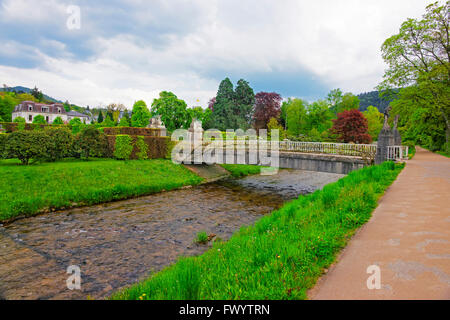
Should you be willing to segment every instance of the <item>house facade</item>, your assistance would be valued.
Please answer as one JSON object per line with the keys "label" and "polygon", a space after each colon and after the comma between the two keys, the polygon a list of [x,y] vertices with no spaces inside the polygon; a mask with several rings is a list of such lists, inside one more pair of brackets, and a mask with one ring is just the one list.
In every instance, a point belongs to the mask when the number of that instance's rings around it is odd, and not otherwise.
{"label": "house facade", "polygon": [[25,119],[26,123],[32,123],[34,118],[38,115],[42,115],[46,122],[51,124],[57,117],[61,117],[62,121],[65,123],[76,117],[80,118],[82,122],[89,123],[90,119],[87,115],[74,111],[66,112],[64,108],[63,104],[58,103],[50,104],[46,104],[38,103],[31,101],[24,101],[16,106],[12,114],[12,120],[18,117],[21,117]]}

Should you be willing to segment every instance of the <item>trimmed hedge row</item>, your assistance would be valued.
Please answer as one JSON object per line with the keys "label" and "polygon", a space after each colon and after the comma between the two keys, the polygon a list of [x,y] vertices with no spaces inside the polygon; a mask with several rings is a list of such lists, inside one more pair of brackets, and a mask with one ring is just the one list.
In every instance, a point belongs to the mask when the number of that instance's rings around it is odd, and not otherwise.
{"label": "trimmed hedge row", "polygon": [[20,123],[4,122],[0,122],[1,127],[2,126],[6,133],[11,133],[19,130],[19,125],[24,125],[23,129],[27,130],[44,129],[48,127],[54,127],[52,128],[59,127],[70,127],[67,125],[59,125],[45,124],[25,123]]}
{"label": "trimmed hedge row", "polygon": [[103,128],[103,132],[107,135],[115,135],[113,136],[120,135],[141,136],[148,136],[157,137],[161,136],[161,131],[163,130],[152,128],[128,127],[110,127],[108,128]]}
{"label": "trimmed hedge row", "polygon": [[125,160],[134,159],[132,160],[141,159],[139,160],[152,159],[169,158],[173,147],[173,144],[169,137],[134,136],[128,135],[110,135],[107,136],[109,151],[115,158]]}
{"label": "trimmed hedge row", "polygon": [[114,158],[122,160],[137,159],[143,160],[148,159],[169,158],[174,144],[168,137],[117,135],[108,136],[93,126],[89,125],[81,130],[78,134],[73,135],[67,127],[48,127],[43,130],[19,130],[8,134],[0,133],[0,158],[17,158],[24,164],[28,164],[31,159],[42,161],[55,161],[61,159],[70,157],[81,158],[97,157],[102,158]]}

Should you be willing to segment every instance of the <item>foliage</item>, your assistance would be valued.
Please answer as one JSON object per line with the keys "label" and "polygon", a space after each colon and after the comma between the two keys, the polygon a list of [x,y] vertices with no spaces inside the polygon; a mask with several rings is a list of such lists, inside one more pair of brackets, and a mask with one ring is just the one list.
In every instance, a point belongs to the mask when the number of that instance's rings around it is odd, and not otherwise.
{"label": "foliage", "polygon": [[90,205],[149,194],[165,190],[170,190],[187,185],[194,185],[199,183],[203,180],[182,166],[173,164],[170,160],[123,161],[103,159],[91,161],[68,160],[52,163],[35,164],[25,167],[17,166],[17,160],[6,160],[0,161],[0,174],[3,183],[0,184],[0,221],[13,218],[22,215],[31,215],[38,212],[62,209],[77,206]]}
{"label": "foliage", "polygon": [[382,113],[379,112],[377,108],[373,106],[369,106],[366,111],[363,112],[363,116],[364,115],[368,122],[368,132],[372,139],[373,140],[377,140],[380,132],[383,126],[384,121],[384,117]]}
{"label": "foliage", "polygon": [[194,242],[200,244],[204,244],[208,243],[209,239],[208,234],[204,231],[198,233]]}
{"label": "foliage", "polygon": [[[387,39],[382,45],[382,56],[388,67],[384,76],[384,81],[380,84],[379,88],[404,87],[400,91],[400,101],[393,105],[394,112],[398,114],[408,108],[407,114],[416,117],[415,121],[402,119],[406,131],[414,131],[409,122],[417,123],[417,119],[421,117],[420,123],[423,127],[428,126],[423,121],[428,118],[437,119],[442,124],[433,124],[439,127],[444,126],[445,134],[437,135],[429,131],[420,133],[420,136],[413,137],[416,142],[422,141],[426,138],[433,140],[426,143],[434,148],[446,149],[450,147],[449,139],[450,135],[450,39],[449,35],[450,23],[448,17],[450,6],[450,1],[446,1],[443,6],[436,2],[428,6],[421,20],[413,19],[408,19],[401,25],[399,33]],[[425,109],[420,111],[420,115],[415,112],[418,108]]]}
{"label": "foliage", "polygon": [[209,108],[205,109],[205,110],[201,107],[196,107],[188,109],[188,111],[190,115],[190,119],[196,119],[202,122],[202,128],[206,130],[210,129],[210,124],[212,112]]}
{"label": "foliage", "polygon": [[104,120],[103,115],[101,110],[100,109],[99,114],[97,120],[98,123],[102,123]]}
{"label": "foliage", "polygon": [[284,140],[286,137],[286,132],[276,118],[271,118],[268,124],[268,137],[271,138],[272,130],[278,130],[279,132],[279,138],[280,140]]}
{"label": "foliage", "polygon": [[43,93],[36,87],[34,87],[30,93],[36,100],[40,102],[43,101],[44,97]]}
{"label": "foliage", "polygon": [[37,131],[21,130],[21,131],[12,132],[8,136],[5,149],[5,153],[11,158],[18,158],[23,165],[28,165],[31,159],[39,160],[45,158],[48,154],[50,141],[48,135],[41,131]]}
{"label": "foliage", "polygon": [[150,117],[151,119],[151,114],[147,107],[146,103],[144,101],[140,100],[134,104],[132,112],[131,123],[133,127],[146,127],[149,123]]}
{"label": "foliage", "polygon": [[72,130],[72,133],[75,134],[79,133],[83,127],[83,125],[80,119],[81,118],[75,117],[69,121],[69,124]]}
{"label": "foliage", "polygon": [[162,121],[168,130],[172,132],[177,129],[183,128],[187,129],[190,125],[192,120],[191,115],[187,108],[187,105],[185,101],[180,99],[174,94],[171,92],[164,91],[159,94],[159,98],[154,100],[152,104],[151,114],[154,116],[156,115],[160,115]]}
{"label": "foliage", "polygon": [[117,135],[116,137],[114,151],[114,156],[116,159],[125,160],[129,160],[132,152],[133,150],[132,140],[130,136],[128,135]]}
{"label": "foliage", "polygon": [[72,154],[73,136],[68,128],[62,127],[64,128],[57,128],[47,127],[44,131],[49,137],[48,151],[46,157],[47,160],[52,161],[60,160],[67,157],[70,157]]}
{"label": "foliage", "polygon": [[8,136],[7,134],[3,133],[0,132],[0,159],[8,157],[7,156],[5,150],[7,142]]}
{"label": "foliage", "polygon": [[394,88],[392,94],[388,94],[387,90],[379,91],[373,91],[360,94],[357,96],[360,100],[360,111],[366,111],[369,106],[375,106],[382,114],[387,109],[391,102],[395,100],[397,96],[399,90]]}
{"label": "foliage", "polygon": [[320,135],[331,128],[333,124],[332,120],[334,116],[333,112],[329,108],[327,101],[323,100],[319,100],[307,106],[307,114],[305,127],[306,131],[316,130]]}
{"label": "foliage", "polygon": [[74,152],[75,156],[80,157],[87,159],[91,157],[101,157],[105,156],[108,147],[107,140],[105,134],[100,132],[94,125],[89,125],[82,128],[80,133],[77,134],[74,139]]}
{"label": "foliage", "polygon": [[225,169],[230,172],[233,177],[238,178],[244,177],[249,175],[260,174],[262,166],[252,165],[248,165],[228,164],[221,164],[221,166]]}
{"label": "foliage", "polygon": [[148,150],[149,148],[145,141],[143,136],[137,136],[136,145],[139,151],[137,154],[138,159],[140,160],[144,160],[148,159]]}
{"label": "foliage", "polygon": [[39,115],[38,115],[33,118],[33,122],[31,123],[36,124],[45,124],[47,123],[44,117],[45,116]]}
{"label": "foliage", "polygon": [[220,84],[216,97],[210,100],[208,108],[212,110],[211,121],[208,125],[209,128],[214,128],[223,131],[227,129],[241,129],[246,130],[250,128],[254,102],[255,104],[255,95],[253,90],[247,81],[240,79],[237,83],[236,89],[234,90],[233,85],[229,78],[225,78]]}
{"label": "foliage", "polygon": [[64,124],[64,123],[61,117],[59,117],[59,116],[55,118],[53,122],[54,125],[60,125]]}
{"label": "foliage", "polygon": [[306,113],[307,102],[301,99],[293,99],[289,98],[285,105],[285,121],[288,134],[296,136],[300,135],[303,131],[306,125]]}
{"label": "foliage", "polygon": [[9,94],[3,94],[5,95],[0,95],[0,116],[3,120],[4,121],[10,122],[11,120],[12,112],[14,111],[14,107],[18,104],[18,100]]}
{"label": "foliage", "polygon": [[267,125],[271,118],[278,118],[280,114],[281,110],[281,103],[282,99],[280,95],[274,92],[270,93],[266,92],[258,92],[255,97],[255,105],[253,117],[254,122],[257,129],[263,129],[267,128]]}
{"label": "foliage", "polygon": [[347,143],[351,142],[356,143],[371,143],[371,138],[368,132],[368,122],[362,113],[358,110],[349,110],[338,114],[338,118],[335,120],[333,120],[333,126],[331,130],[333,133],[337,134],[340,141]]}
{"label": "foliage", "polygon": [[302,196],[259,220],[255,225],[243,228],[232,236],[228,242],[215,242],[212,249],[200,256],[180,259],[177,263],[157,273],[153,274],[147,279],[114,295],[112,299],[139,299],[145,292],[147,299],[182,300],[186,299],[229,300],[270,300],[305,299],[307,292],[328,267],[332,264],[340,250],[344,248],[351,235],[370,219],[372,211],[377,207],[377,201],[387,188],[396,178],[403,166],[387,162],[379,166],[372,166],[351,173],[337,182],[326,186],[310,195]]}
{"label": "foliage", "polygon": [[119,123],[119,127],[129,127],[130,125],[128,118],[129,117],[123,116],[120,121]]}

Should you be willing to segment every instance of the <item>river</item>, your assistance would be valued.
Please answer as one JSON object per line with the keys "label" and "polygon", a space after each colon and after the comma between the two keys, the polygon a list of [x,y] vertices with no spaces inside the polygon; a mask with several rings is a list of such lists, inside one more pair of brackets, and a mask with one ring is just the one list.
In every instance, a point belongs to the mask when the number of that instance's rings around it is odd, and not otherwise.
{"label": "river", "polygon": [[[156,194],[134,199],[40,215],[20,220],[5,226],[0,226],[0,299],[99,299],[107,297],[116,290],[134,283],[176,261],[178,257],[197,255],[207,250],[210,246],[194,244],[194,240],[198,232],[203,231],[225,240],[242,226],[250,225],[262,217],[300,194],[307,194],[341,178],[343,175],[317,172],[282,170],[278,174],[271,176],[256,175],[237,180],[228,179],[195,187]],[[70,265],[80,266],[81,274],[81,290],[68,290],[66,280],[70,275],[65,272]]]}

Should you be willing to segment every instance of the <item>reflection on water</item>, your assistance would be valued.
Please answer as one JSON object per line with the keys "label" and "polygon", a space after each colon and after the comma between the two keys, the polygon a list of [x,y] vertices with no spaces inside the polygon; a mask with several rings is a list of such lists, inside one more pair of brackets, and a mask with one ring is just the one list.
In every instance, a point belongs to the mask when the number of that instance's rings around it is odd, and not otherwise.
{"label": "reflection on water", "polygon": [[[198,255],[209,247],[193,244],[197,232],[204,231],[215,234],[222,239],[227,239],[242,226],[252,224],[262,216],[281,206],[284,202],[301,194],[308,193],[328,183],[338,180],[342,175],[314,172],[283,170],[273,176],[253,176],[238,180],[228,180],[192,188],[157,194],[141,198],[41,215],[17,221],[0,229],[0,299],[85,299],[89,296],[95,298],[106,297],[119,288],[126,286],[146,277],[150,271],[157,271],[174,262],[180,256]],[[71,265],[78,265],[81,269],[81,290],[71,291],[66,288],[66,268]]]}

